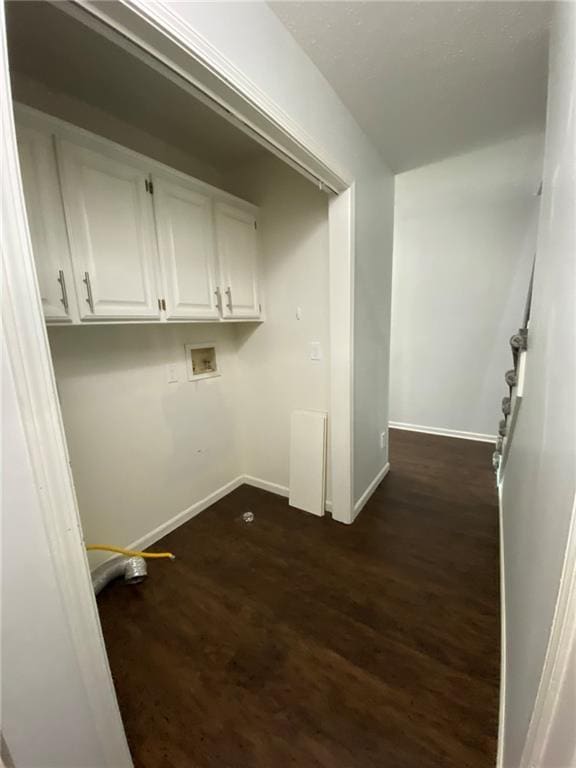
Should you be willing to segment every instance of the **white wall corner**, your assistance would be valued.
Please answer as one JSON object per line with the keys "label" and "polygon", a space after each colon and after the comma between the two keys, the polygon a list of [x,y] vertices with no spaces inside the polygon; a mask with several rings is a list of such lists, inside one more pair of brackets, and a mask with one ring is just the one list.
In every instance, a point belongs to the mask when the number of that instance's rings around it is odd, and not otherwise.
{"label": "white wall corner", "polygon": [[378,487],[381,482],[386,476],[390,469],[390,463],[386,461],[386,463],[377,474],[357,501],[354,506],[353,517],[350,522],[354,521],[358,515],[366,505]]}
{"label": "white wall corner", "polygon": [[150,532],[131,543],[128,547],[130,549],[141,550],[151,546],[162,538],[190,520],[227,495],[243,484],[244,480],[243,476],[239,476],[222,486],[207,496],[176,515]]}

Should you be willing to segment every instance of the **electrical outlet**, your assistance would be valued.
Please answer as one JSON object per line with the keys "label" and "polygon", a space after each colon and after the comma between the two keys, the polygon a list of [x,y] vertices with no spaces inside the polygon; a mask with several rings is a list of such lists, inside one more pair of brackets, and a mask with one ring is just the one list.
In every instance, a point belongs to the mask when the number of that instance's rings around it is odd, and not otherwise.
{"label": "electrical outlet", "polygon": [[381,450],[384,450],[386,446],[386,432],[382,432],[380,436],[380,446]]}
{"label": "electrical outlet", "polygon": [[177,363],[169,363],[166,370],[167,378],[167,382],[170,384],[174,383],[178,383],[179,379],[178,374],[178,367]]}

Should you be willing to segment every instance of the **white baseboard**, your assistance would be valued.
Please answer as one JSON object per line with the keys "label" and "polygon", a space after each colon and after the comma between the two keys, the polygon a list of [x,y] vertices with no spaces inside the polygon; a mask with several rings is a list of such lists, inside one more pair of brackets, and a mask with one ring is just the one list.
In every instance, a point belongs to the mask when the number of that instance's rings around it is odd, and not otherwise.
{"label": "white baseboard", "polygon": [[389,427],[395,429],[456,438],[489,443],[496,443],[496,436],[487,434],[439,428],[396,422],[389,422]]}
{"label": "white baseboard", "polygon": [[500,485],[498,489],[499,511],[499,529],[500,545],[499,549],[500,571],[500,624],[501,628],[500,635],[500,655],[501,659],[500,668],[499,711],[496,768],[504,768],[504,757],[506,710],[507,672],[507,659],[506,642],[507,638],[506,625],[506,601],[505,578],[505,559],[503,529],[502,490]]}
{"label": "white baseboard", "polygon": [[[244,475],[242,479],[245,484],[288,498],[289,496],[289,488],[285,486],[268,481],[249,475]],[[326,500],[325,505],[325,511],[332,511],[332,504],[331,500]]]}
{"label": "white baseboard", "polygon": [[353,512],[353,521],[367,503],[381,482],[388,473],[390,469],[390,463],[386,461],[386,463],[377,474],[368,486],[364,492],[355,504]]}
{"label": "white baseboard", "polygon": [[242,478],[243,483],[287,498],[289,495],[289,488],[285,486],[268,481],[249,475],[244,475]]}

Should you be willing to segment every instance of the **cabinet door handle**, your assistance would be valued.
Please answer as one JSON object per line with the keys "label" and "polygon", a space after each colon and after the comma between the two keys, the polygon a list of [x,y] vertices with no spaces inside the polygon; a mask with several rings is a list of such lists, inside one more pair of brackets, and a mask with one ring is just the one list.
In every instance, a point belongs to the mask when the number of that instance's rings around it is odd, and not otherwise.
{"label": "cabinet door handle", "polygon": [[216,297],[216,301],[217,307],[219,314],[222,314],[222,301],[221,292],[219,287],[216,287],[214,293]]}
{"label": "cabinet door handle", "polygon": [[59,282],[61,288],[61,292],[62,296],[60,300],[67,314],[69,311],[69,305],[66,286],[65,281],[65,276],[63,270],[59,269],[57,281]]}
{"label": "cabinet door handle", "polygon": [[94,313],[94,307],[93,296],[91,286],[90,277],[88,272],[85,272],[85,275],[83,281],[85,283],[87,291],[87,296],[86,300],[89,306],[92,313]]}
{"label": "cabinet door handle", "polygon": [[231,312],[233,311],[232,298],[232,292],[230,287],[227,287],[225,292],[228,296],[228,300],[226,305],[229,311]]}

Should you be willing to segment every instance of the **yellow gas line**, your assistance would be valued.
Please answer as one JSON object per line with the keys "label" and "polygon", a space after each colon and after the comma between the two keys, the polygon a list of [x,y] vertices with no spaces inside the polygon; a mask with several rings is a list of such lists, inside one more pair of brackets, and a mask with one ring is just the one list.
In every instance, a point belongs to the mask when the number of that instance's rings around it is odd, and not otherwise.
{"label": "yellow gas line", "polygon": [[165,558],[173,560],[175,559],[174,554],[168,552],[156,553],[142,552],[109,545],[87,545],[86,547],[87,551],[92,551],[96,550],[107,551],[116,553],[131,557],[140,557],[150,559],[156,559]]}

